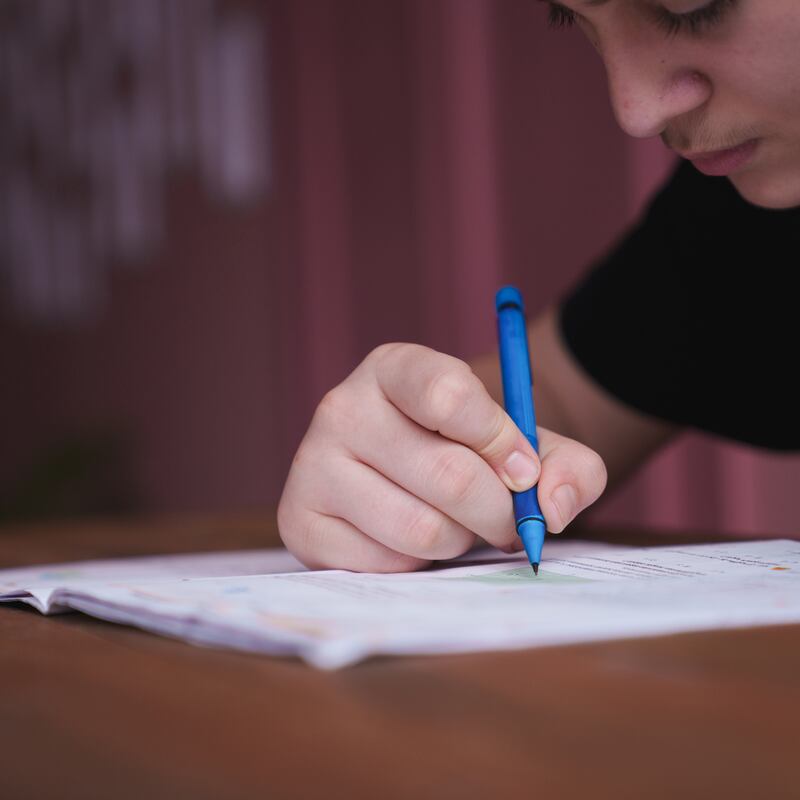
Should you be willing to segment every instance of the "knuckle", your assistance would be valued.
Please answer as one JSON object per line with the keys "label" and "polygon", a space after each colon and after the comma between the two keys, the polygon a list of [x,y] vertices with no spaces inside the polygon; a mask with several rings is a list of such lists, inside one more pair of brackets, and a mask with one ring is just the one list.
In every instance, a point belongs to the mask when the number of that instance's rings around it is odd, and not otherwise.
{"label": "knuckle", "polygon": [[475,490],[478,482],[478,470],[464,455],[457,452],[448,452],[437,457],[432,470],[432,478],[438,494],[449,507],[460,507],[468,500]]}
{"label": "knuckle", "polygon": [[321,565],[316,556],[320,553],[321,529],[324,519],[321,515],[300,513],[298,508],[287,497],[285,492],[279,503],[277,511],[277,522],[280,537],[289,552],[308,566],[313,562],[317,565]]}
{"label": "knuckle", "polygon": [[422,557],[432,557],[438,554],[445,539],[447,521],[443,514],[430,507],[426,507],[414,516],[405,532],[405,538],[412,546],[415,553]]}
{"label": "knuckle", "polygon": [[589,449],[585,457],[586,461],[585,468],[593,482],[597,487],[598,493],[602,493],[607,483],[607,469],[605,463],[599,454]]}
{"label": "knuckle", "polygon": [[465,365],[461,366],[451,365],[433,378],[430,383],[428,391],[428,411],[437,427],[456,417],[466,406],[474,389],[471,370]]}
{"label": "knuckle", "polygon": [[352,406],[340,385],[325,394],[317,407],[312,422],[317,426],[324,428],[336,428],[347,424],[352,414]]}
{"label": "knuckle", "polygon": [[369,352],[365,360],[371,362],[383,362],[391,354],[395,354],[402,352],[408,348],[413,348],[418,346],[400,342],[394,342],[392,343],[384,343],[379,345]]}
{"label": "knuckle", "polygon": [[605,463],[599,454],[587,447],[581,445],[580,452],[573,456],[571,463],[566,469],[561,468],[553,478],[554,482],[566,482],[572,484],[578,491],[579,495],[582,499],[581,505],[586,506],[595,501],[603,492],[607,484],[607,471]]}
{"label": "knuckle", "polygon": [[303,469],[307,466],[314,463],[316,459],[313,454],[313,445],[309,442],[309,438],[305,437],[298,447],[292,459],[290,471],[295,472]]}
{"label": "knuckle", "polygon": [[487,429],[486,435],[481,441],[477,443],[475,449],[485,457],[492,459],[502,456],[513,441],[513,432],[509,431],[506,422],[506,416],[497,405],[495,415]]}
{"label": "knuckle", "polygon": [[292,517],[289,503],[285,490],[277,507],[277,522],[279,535],[284,544],[288,544],[292,531]]}
{"label": "knuckle", "polygon": [[326,550],[324,545],[328,534],[327,518],[321,514],[309,514],[306,518],[303,525],[297,526],[293,534],[293,553],[308,566],[325,567],[329,564],[324,557]]}

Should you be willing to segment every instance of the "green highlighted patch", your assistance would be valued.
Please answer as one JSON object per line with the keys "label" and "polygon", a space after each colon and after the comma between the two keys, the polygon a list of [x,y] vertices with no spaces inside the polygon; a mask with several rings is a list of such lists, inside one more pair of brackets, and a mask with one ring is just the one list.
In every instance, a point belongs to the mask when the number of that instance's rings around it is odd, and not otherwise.
{"label": "green highlighted patch", "polygon": [[477,582],[499,585],[506,585],[526,583],[535,585],[540,584],[588,583],[593,581],[578,577],[551,573],[541,568],[538,577],[534,575],[531,566],[527,566],[481,575],[451,577],[446,580],[457,580]]}

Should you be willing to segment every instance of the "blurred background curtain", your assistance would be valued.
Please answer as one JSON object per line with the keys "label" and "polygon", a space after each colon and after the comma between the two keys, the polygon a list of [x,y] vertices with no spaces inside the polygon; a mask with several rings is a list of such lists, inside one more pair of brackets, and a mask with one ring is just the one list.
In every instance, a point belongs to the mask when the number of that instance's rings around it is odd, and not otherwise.
{"label": "blurred background curtain", "polygon": [[[234,512],[274,507],[295,449],[321,396],[382,341],[414,341],[466,358],[494,348],[493,292],[504,282],[520,285],[532,315],[558,300],[637,217],[674,162],[658,142],[636,142],[620,133],[611,117],[601,63],[578,33],[548,31],[542,4],[529,0],[255,0],[229,1],[149,0],[149,28],[124,0],[65,0],[30,2],[23,25],[19,2],[0,0],[0,94],[4,241],[29,241],[29,247],[0,249],[2,390],[0,490],[8,514],[55,511]],[[633,480],[590,512],[593,523],[749,533],[797,532],[799,457],[768,454],[690,433],[661,453]],[[120,174],[102,186],[136,185],[144,173],[130,168],[132,137],[150,119],[171,131],[172,150],[138,207],[155,232],[145,248],[78,251],[104,275],[91,299],[70,315],[21,303],[17,282],[39,264],[45,291],[72,275],[64,248],[88,223],[69,217],[20,240],[34,198],[68,209],[103,203],[93,186],[42,180],[49,151],[67,137],[95,152],[98,174]],[[104,117],[79,110],[50,119],[32,157],[27,128],[15,129],[14,120],[36,116],[20,99],[19,62],[26,80],[48,59],[75,59],[92,75],[93,38],[73,40],[78,25],[96,26],[95,37],[122,30],[111,59],[129,115],[116,120],[116,151],[96,142]],[[75,444],[114,441],[113,452],[87,482],[117,470],[114,488],[83,491],[62,506],[35,491],[44,469]],[[62,71],[51,69],[52,92],[66,91]],[[146,85],[151,89],[143,110],[136,104]],[[35,41],[38,60],[23,57]]]}

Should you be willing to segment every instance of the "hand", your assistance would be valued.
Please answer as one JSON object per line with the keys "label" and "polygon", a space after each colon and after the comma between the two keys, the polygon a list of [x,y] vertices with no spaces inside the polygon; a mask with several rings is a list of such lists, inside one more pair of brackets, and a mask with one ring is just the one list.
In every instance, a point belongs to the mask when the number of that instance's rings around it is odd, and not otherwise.
{"label": "hand", "polygon": [[433,560],[453,558],[467,551],[478,537],[506,551],[522,549],[514,524],[510,489],[521,491],[539,482],[538,497],[549,531],[559,533],[579,512],[597,499],[606,485],[606,468],[598,455],[579,443],[539,427],[540,461],[528,441],[466,363],[422,346],[410,344],[387,344],[376,348],[343,383],[329,392],[321,401],[291,466],[278,509],[279,530],[288,549],[309,567],[378,572],[408,571],[424,567]]}

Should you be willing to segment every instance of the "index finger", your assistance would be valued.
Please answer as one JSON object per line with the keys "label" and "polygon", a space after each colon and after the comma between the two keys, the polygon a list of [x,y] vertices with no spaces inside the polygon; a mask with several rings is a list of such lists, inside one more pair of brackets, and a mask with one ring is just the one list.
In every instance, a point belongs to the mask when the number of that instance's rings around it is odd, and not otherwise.
{"label": "index finger", "polygon": [[484,385],[464,361],[420,345],[401,344],[384,349],[376,359],[376,376],[378,384],[387,399],[403,413],[422,426],[447,438],[465,445],[481,456],[495,471],[509,489],[520,492],[529,488],[538,480],[540,468],[539,460],[530,443],[504,410],[490,395]]}

